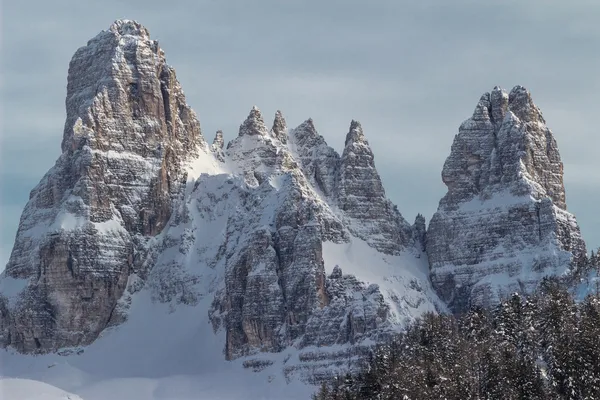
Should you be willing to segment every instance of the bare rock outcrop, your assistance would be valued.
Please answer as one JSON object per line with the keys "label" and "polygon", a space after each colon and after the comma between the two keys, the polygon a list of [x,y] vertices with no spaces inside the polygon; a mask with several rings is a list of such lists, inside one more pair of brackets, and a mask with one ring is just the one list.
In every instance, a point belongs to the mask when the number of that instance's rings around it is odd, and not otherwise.
{"label": "bare rock outcrop", "polygon": [[563,182],[563,167],[556,142],[540,111],[525,88],[517,86],[508,93],[497,87],[482,96],[471,118],[462,123],[452,145],[451,153],[444,164],[442,178],[448,189],[429,225],[427,233],[427,252],[431,267],[431,279],[441,298],[449,303],[451,309],[459,313],[473,305],[492,305],[512,291],[530,292],[545,275],[560,275],[585,254],[585,247],[575,217],[566,210],[565,192]]}
{"label": "bare rock outcrop", "polygon": [[[261,352],[278,352],[290,346],[305,347],[349,344],[353,346],[366,339],[375,340],[401,326],[414,309],[422,306],[435,307],[425,292],[413,287],[407,290],[419,300],[392,316],[388,303],[394,294],[349,275],[342,278],[341,272],[327,277],[324,243],[346,245],[354,241],[364,242],[380,257],[399,254],[405,249],[411,256],[422,251],[420,238],[387,200],[374,164],[372,153],[362,133],[347,143],[348,149],[341,158],[317,132],[312,120],[308,120],[285,135],[283,129],[277,134],[268,135],[260,112],[255,106],[240,128],[240,134],[226,146],[225,159],[242,180],[233,180],[230,185],[208,181],[224,178],[214,177],[202,178],[207,186],[217,186],[226,192],[218,195],[205,193],[199,188],[192,194],[208,204],[202,209],[209,211],[218,205],[205,197],[228,198],[230,209],[217,218],[228,218],[220,258],[205,262],[210,265],[224,264],[225,273],[224,284],[216,293],[209,314],[215,330],[224,329],[226,336],[225,354],[228,359],[257,355]],[[272,133],[286,125],[281,113],[277,112]],[[340,209],[340,187],[346,199],[355,196],[344,209]],[[374,198],[358,196],[371,190],[373,185],[377,190]],[[374,231],[378,236],[377,242],[368,240]],[[403,269],[391,273],[405,274]],[[379,211],[387,214],[374,217]],[[370,222],[363,226],[359,221]],[[389,236],[378,234],[388,232]]]}
{"label": "bare rock outcrop", "polygon": [[91,343],[107,325],[122,321],[123,317],[114,312],[131,273],[142,273],[146,239],[162,231],[171,215],[174,200],[180,196],[186,180],[184,164],[205,145],[195,113],[188,107],[174,70],[166,64],[164,53],[142,25],[132,21],[120,19],[77,51],[70,62],[67,87],[66,109],[67,113],[62,143],[62,153],[55,165],[32,191],[22,216],[4,279],[18,280],[23,287],[15,301],[1,300],[6,305],[0,328],[0,344],[13,346],[25,352],[54,350],[60,347]]}
{"label": "bare rock outcrop", "polygon": [[338,190],[338,206],[350,219],[350,228],[355,235],[365,240],[380,251],[387,254],[399,254],[412,240],[412,230],[410,225],[401,215],[396,206],[387,199],[380,177],[374,165],[374,156],[364,135],[361,124],[356,121],[352,121],[345,142],[345,146],[340,160]]}

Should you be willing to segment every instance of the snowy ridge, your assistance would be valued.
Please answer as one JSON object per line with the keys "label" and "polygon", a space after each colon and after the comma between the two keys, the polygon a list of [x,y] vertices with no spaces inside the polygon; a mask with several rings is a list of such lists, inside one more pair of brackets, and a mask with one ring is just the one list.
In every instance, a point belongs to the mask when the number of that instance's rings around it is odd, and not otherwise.
{"label": "snowy ridge", "polygon": [[[256,243],[257,234],[278,252],[282,252],[277,238],[297,229],[280,221],[289,209],[308,207],[309,213],[297,239],[310,240],[313,230],[318,237],[328,237],[332,242],[325,241],[322,250],[324,272],[331,274],[336,264],[365,282],[363,289],[347,290],[366,290],[370,283],[378,284],[371,289],[382,294],[389,312],[381,330],[397,330],[423,312],[435,310],[436,300],[428,285],[426,256],[411,245],[401,256],[387,256],[370,247],[359,238],[354,238],[342,221],[348,219],[330,198],[319,188],[315,188],[299,168],[297,143],[293,132],[286,144],[267,134],[261,124],[245,124],[258,127],[253,131],[241,130],[242,134],[228,144],[224,161],[220,165],[222,173],[215,174],[211,168],[201,175],[188,192],[185,205],[181,206],[163,234],[161,249],[151,275],[160,276],[159,285],[152,286],[153,298],[175,303],[195,304],[200,299],[217,294],[210,315],[215,329],[224,329],[228,335],[241,317],[231,318],[232,313],[253,313],[251,309],[225,310],[218,304],[229,304],[228,292],[236,290],[231,286],[238,281],[235,264],[246,257],[245,251]],[[319,331],[322,317],[331,306],[322,305],[308,307],[308,318],[305,322],[309,337],[290,333],[286,323],[277,323],[271,338],[256,342],[256,347],[243,345],[241,349],[227,348],[228,358],[254,354],[259,350],[280,351],[289,345],[306,346],[316,340],[321,344],[344,343],[346,338],[311,338],[310,329]],[[275,299],[284,296],[285,287],[278,283],[286,274],[279,262],[260,254],[244,271],[248,286],[258,285]],[[314,265],[306,265],[308,276],[319,274]],[[275,315],[279,305],[262,304]],[[248,118],[262,118],[255,106]],[[351,299],[343,300],[343,309],[352,309]],[[296,260],[296,269],[306,267]],[[298,277],[304,281],[307,276],[299,272]],[[296,279],[293,272],[287,279]],[[301,165],[306,167],[307,159]]]}
{"label": "snowy ridge", "polygon": [[[89,346],[55,355],[38,356],[34,359],[13,353],[4,354],[5,376],[24,376],[42,380],[92,399],[108,387],[137,385],[128,376],[133,372],[146,377],[146,384],[159,386],[175,375],[187,375],[176,379],[204,381],[195,374],[222,381],[238,375],[254,382],[261,397],[273,389],[282,390],[295,382],[315,382],[358,365],[373,344],[403,327],[424,312],[444,308],[429,285],[427,257],[418,244],[409,240],[391,255],[383,253],[352,233],[361,229],[359,224],[349,225],[350,219],[337,204],[337,183],[341,157],[314,131],[318,146],[298,141],[298,127],[288,135],[286,130],[267,130],[259,124],[248,123],[258,129],[244,131],[221,151],[220,145],[200,149],[196,157],[186,162],[187,184],[162,232],[145,243],[146,255],[137,272],[131,273],[116,309],[126,322],[106,330]],[[87,377],[78,386],[35,374],[56,363],[52,370]],[[237,309],[232,299],[240,289],[240,269],[245,277],[244,305]],[[99,232],[109,235],[119,234],[119,225],[109,221],[96,224]],[[24,362],[33,362],[35,373],[19,372],[17,366]],[[309,385],[297,393],[303,399],[314,389]],[[252,251],[258,243],[265,243],[270,250]],[[254,107],[249,118],[262,118],[258,109]],[[280,126],[286,123],[279,111],[276,117]],[[207,373],[207,366],[223,372]],[[171,344],[165,346],[164,337],[168,337]]]}

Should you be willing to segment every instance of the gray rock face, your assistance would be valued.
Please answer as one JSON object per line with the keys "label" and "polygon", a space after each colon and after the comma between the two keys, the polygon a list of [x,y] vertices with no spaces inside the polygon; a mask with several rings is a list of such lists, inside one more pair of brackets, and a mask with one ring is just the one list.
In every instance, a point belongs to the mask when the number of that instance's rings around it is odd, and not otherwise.
{"label": "gray rock face", "polygon": [[286,122],[283,116],[281,111],[277,110],[274,120],[272,130],[273,136],[279,140],[283,144],[287,144],[288,135]]}
{"label": "gray rock face", "polygon": [[426,227],[425,218],[420,214],[418,214],[413,225],[412,224],[413,239],[415,243],[420,249],[421,251],[426,252]]}
{"label": "gray rock face", "polygon": [[214,153],[216,158],[220,161],[223,162],[225,161],[223,149],[224,149],[224,141],[223,132],[220,130],[218,130],[213,141],[211,149]]}
{"label": "gray rock face", "polygon": [[531,291],[543,276],[563,273],[572,262],[585,254],[585,246],[574,216],[566,211],[565,192],[563,182],[563,167],[555,140],[526,88],[517,85],[509,94],[497,87],[482,96],[472,116],[461,125],[443,169],[442,178],[448,189],[429,225],[427,233],[427,251],[431,267],[431,279],[442,299],[446,300],[454,311],[460,312],[472,305],[491,305],[512,291]]}
{"label": "gray rock face", "polygon": [[[348,243],[354,234],[347,224],[349,216],[335,212],[341,167],[349,168],[316,131],[311,119],[292,130],[285,143],[278,140],[279,135],[255,134],[266,131],[259,110],[254,108],[240,129],[240,135],[227,146],[226,159],[234,161],[246,185],[242,193],[234,185],[228,198],[237,198],[237,211],[229,216],[224,251],[226,261],[224,286],[215,296],[210,314],[215,329],[225,328],[227,341],[225,352],[228,359],[255,354],[261,351],[276,352],[294,344],[301,347],[353,343],[368,338],[374,339],[383,332],[392,332],[394,325],[388,320],[389,309],[377,285],[369,286],[349,275],[343,279],[339,272],[326,279],[322,242]],[[392,243],[393,238],[389,238],[388,249],[393,246],[413,248],[412,237],[403,244]],[[348,211],[360,206],[363,211],[370,208],[359,200],[349,205]],[[379,179],[371,158],[367,166],[375,178]],[[286,126],[278,111],[275,125]],[[352,179],[361,178],[348,176],[346,182],[350,187]],[[377,220],[371,226],[377,227]]]}
{"label": "gray rock face", "polygon": [[229,359],[261,351],[278,351],[290,344],[304,333],[305,326],[314,309],[324,306],[328,301],[325,291],[325,276],[322,256],[320,220],[332,220],[322,224],[325,230],[337,225],[338,229],[343,230],[342,225],[310,198],[303,198],[303,190],[307,189],[302,176],[293,173],[281,175],[280,188],[276,193],[267,181],[254,190],[268,203],[256,204],[256,194],[243,197],[241,204],[247,211],[260,218],[248,218],[248,214],[238,214],[230,217],[227,235],[227,263],[224,289],[215,297],[213,323],[217,327],[223,322],[227,337],[226,354]]}
{"label": "gray rock face", "polygon": [[160,232],[170,218],[174,200],[180,196],[185,182],[184,162],[197,155],[204,143],[196,115],[187,105],[173,69],[166,64],[164,53],[141,25],[131,21],[118,21],[75,52],[69,67],[66,105],[67,115],[62,143],[62,155],[33,191],[22,215],[13,250],[3,278],[22,282],[25,288],[15,303],[0,296],[0,303],[4,303],[0,334],[0,344],[13,346],[24,352],[54,350],[60,347],[91,343],[107,325],[121,321],[123,317],[113,311],[127,284],[128,276],[142,268],[147,238]]}
{"label": "gray rock face", "polygon": [[340,156],[333,148],[329,147],[322,136],[318,134],[312,119],[308,119],[301,124],[291,132],[291,147],[295,152],[303,173],[311,183],[320,193],[326,197],[334,197],[336,191],[337,179],[340,162]]}
{"label": "gray rock face", "polygon": [[251,111],[249,115],[240,127],[239,132],[239,136],[250,135],[256,135],[265,136],[269,134],[267,130],[262,116],[259,109],[255,105]]}
{"label": "gray rock face", "polygon": [[412,230],[410,224],[402,217],[397,208],[387,198],[379,175],[374,166],[374,156],[363,133],[360,123],[353,120],[346,138],[344,150],[341,157],[339,170],[338,201],[339,208],[350,218],[350,228],[355,235],[365,240],[380,251],[389,254],[399,254],[412,239]]}

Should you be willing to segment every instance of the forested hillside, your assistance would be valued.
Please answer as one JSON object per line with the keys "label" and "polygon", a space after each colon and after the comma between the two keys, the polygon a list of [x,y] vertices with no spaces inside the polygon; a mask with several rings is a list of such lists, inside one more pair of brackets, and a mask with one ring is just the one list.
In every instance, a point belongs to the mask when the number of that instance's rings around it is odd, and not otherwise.
{"label": "forested hillside", "polygon": [[405,332],[389,343],[378,346],[359,374],[339,377],[331,384],[323,384],[318,393],[313,396],[314,400],[394,399],[413,400],[441,399],[454,400],[483,399],[600,399],[600,296],[598,292],[589,294],[580,302],[555,279],[545,279],[535,294],[527,298],[515,294],[492,310],[474,309],[461,316],[427,314]]}

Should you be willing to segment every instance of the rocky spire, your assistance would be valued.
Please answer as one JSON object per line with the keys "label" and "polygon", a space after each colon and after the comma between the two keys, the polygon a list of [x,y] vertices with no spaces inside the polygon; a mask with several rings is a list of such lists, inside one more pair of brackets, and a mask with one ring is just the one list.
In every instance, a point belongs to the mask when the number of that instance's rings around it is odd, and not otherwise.
{"label": "rocky spire", "polygon": [[345,142],[345,147],[340,160],[338,188],[338,205],[346,214],[362,225],[364,229],[354,232],[379,250],[389,254],[396,254],[409,243],[412,238],[412,231],[410,226],[386,197],[380,177],[375,167],[373,154],[359,122],[352,120]]}
{"label": "rocky spire", "polygon": [[[432,278],[444,299],[453,299],[452,309],[460,311],[471,302],[482,304],[495,301],[508,291],[532,289],[542,274],[559,273],[569,266],[569,260],[586,252],[574,216],[566,212],[565,193],[563,182],[563,167],[556,142],[539,109],[533,102],[529,90],[517,85],[509,94],[498,87],[481,97],[471,118],[462,123],[442,171],[442,178],[448,189],[431,221],[427,235],[427,250],[432,269]],[[492,280],[488,275],[504,272],[510,277],[527,276],[526,280],[517,283],[517,278],[509,279],[497,287],[490,287]],[[533,267],[534,273],[518,272]],[[508,258],[513,259],[511,263],[502,264]]]}
{"label": "rocky spire", "polygon": [[30,280],[16,308],[9,310],[11,324],[0,333],[0,341],[23,351],[46,351],[60,347],[90,343],[109,324],[118,323],[122,317],[115,307],[124,290],[130,273],[143,274],[142,262],[147,238],[160,232],[171,217],[173,199],[180,195],[185,179],[184,163],[196,154],[204,143],[196,115],[188,106],[173,69],[166,64],[165,56],[156,41],[150,39],[148,30],[135,21],[119,20],[76,51],[70,63],[67,82],[66,119],[62,143],[62,155],[33,191],[23,213],[12,253],[6,269],[8,277]]}
{"label": "rocky spire", "polygon": [[346,147],[355,143],[365,143],[368,147],[368,143],[363,133],[362,127],[359,121],[352,120],[351,122],[349,131],[346,136],[345,143]]}
{"label": "rocky spire", "polygon": [[489,97],[490,103],[489,109],[490,113],[491,121],[497,129],[501,125],[508,109],[508,96],[506,92],[502,90],[499,86],[495,86],[491,93]]}
{"label": "rocky spire", "polygon": [[[461,125],[450,155],[445,162],[442,172],[442,178],[449,191],[442,201],[451,204],[476,196],[489,196],[488,192],[493,192],[503,188],[518,196],[532,195],[538,200],[548,195],[559,208],[566,209],[565,194],[563,182],[563,167],[553,134],[546,126],[540,111],[534,104],[528,91],[521,86],[516,86],[509,94],[497,87],[490,93],[485,93],[481,98],[472,116]],[[472,154],[470,158],[465,158],[465,154]]]}
{"label": "rocky spire", "polygon": [[213,140],[212,146],[212,150],[219,161],[223,162],[225,161],[224,148],[224,141],[223,132],[220,130],[218,130]]}
{"label": "rocky spire", "polygon": [[415,219],[415,221],[412,227],[413,229],[413,238],[416,244],[421,251],[426,251],[426,222],[424,217],[422,214],[418,214]]}
{"label": "rocky spire", "polygon": [[316,144],[315,141],[321,135],[319,135],[311,117],[303,122],[297,127],[293,129],[293,133],[295,137],[296,141],[302,144],[307,147]]}
{"label": "rocky spire", "polygon": [[357,196],[363,197],[368,195],[372,195],[379,198],[385,198],[385,193],[379,175],[375,168],[374,161],[374,156],[364,135],[360,123],[356,121],[352,120],[345,141],[345,147],[341,157],[339,192],[340,205],[343,210],[347,210],[350,214],[359,217],[365,210],[354,209],[353,205],[357,200]]}
{"label": "rocky spire", "polygon": [[280,143],[286,144],[288,139],[287,128],[286,122],[281,112],[282,111],[277,110],[275,116],[273,124],[272,131],[274,136],[282,142]]}
{"label": "rocky spire", "polygon": [[239,136],[250,135],[254,135],[267,136],[268,132],[266,127],[261,113],[259,109],[254,105],[245,121],[241,125],[239,131]]}
{"label": "rocky spire", "polygon": [[[76,52],[70,63],[67,84],[66,110],[67,114],[62,145],[62,151],[75,150],[88,143],[92,145],[98,136],[105,137],[124,131],[130,132],[117,142],[124,151],[135,147],[146,146],[153,148],[168,135],[179,141],[186,151],[194,151],[203,140],[195,113],[188,107],[174,70],[167,65],[164,53],[156,41],[150,39],[148,30],[136,21],[118,20],[113,23],[107,31],[103,31]],[[111,132],[97,132],[92,136],[87,128],[95,125],[98,120],[109,116],[117,125],[111,127]],[[127,112],[120,118],[112,118],[115,109]],[[135,129],[129,129],[131,121],[138,121]],[[138,134],[142,134],[145,140],[139,140]],[[95,112],[87,114],[88,108]],[[76,123],[81,118],[81,124]]]}
{"label": "rocky spire", "polygon": [[300,166],[305,176],[326,196],[334,195],[336,182],[336,173],[339,162],[339,155],[335,150],[328,146],[324,138],[318,134],[313,121],[310,117],[290,132],[290,138],[293,142],[300,162]]}
{"label": "rocky spire", "polygon": [[213,140],[213,142],[212,144],[215,149],[221,149],[221,151],[224,147],[224,139],[222,130],[218,130]]}
{"label": "rocky spire", "polygon": [[508,96],[508,103],[510,111],[515,114],[515,115],[520,121],[545,124],[545,121],[540,110],[534,103],[530,92],[525,88],[523,86],[517,85],[511,91]]}

